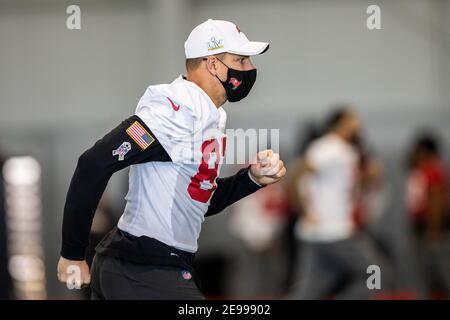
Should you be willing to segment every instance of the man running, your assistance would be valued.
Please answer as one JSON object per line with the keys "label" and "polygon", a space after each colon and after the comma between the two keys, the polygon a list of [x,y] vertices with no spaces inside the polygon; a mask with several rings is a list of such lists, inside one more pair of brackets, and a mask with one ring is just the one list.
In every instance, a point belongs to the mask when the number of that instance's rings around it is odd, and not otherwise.
{"label": "man running", "polygon": [[[80,156],[69,189],[64,210],[62,249],[58,267],[58,279],[65,283],[91,284],[92,299],[205,299],[195,283],[195,273],[192,266],[203,217],[218,213],[229,205],[267,185],[278,181],[286,174],[284,164],[271,149],[258,152],[257,162],[227,178],[218,178],[227,138],[224,134],[226,114],[221,106],[227,101],[235,102],[247,97],[256,79],[256,70],[249,57],[266,52],[269,43],[249,41],[237,26],[230,22],[210,19],[193,29],[185,43],[186,76],[181,76],[170,84],[157,85],[148,87],[138,104],[134,115],[125,120]],[[85,255],[92,219],[100,198],[112,174],[130,165],[129,184],[125,210],[117,225],[98,245],[90,274]]]}

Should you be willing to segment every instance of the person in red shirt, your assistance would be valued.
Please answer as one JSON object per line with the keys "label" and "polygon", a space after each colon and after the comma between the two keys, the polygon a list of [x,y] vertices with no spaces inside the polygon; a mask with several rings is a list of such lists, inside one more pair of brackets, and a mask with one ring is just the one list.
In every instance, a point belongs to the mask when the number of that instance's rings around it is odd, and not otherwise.
{"label": "person in red shirt", "polygon": [[440,155],[437,140],[432,136],[427,134],[418,138],[412,148],[409,159],[410,169],[407,182],[407,205],[409,216],[417,233],[426,237],[427,241],[431,243],[439,241],[443,235],[444,228],[447,216],[449,205],[448,197],[449,187],[448,174]]}
{"label": "person in red shirt", "polygon": [[428,292],[443,292],[446,296],[450,294],[450,278],[447,274],[450,269],[450,261],[445,261],[446,257],[441,248],[445,247],[449,218],[449,176],[439,149],[437,138],[428,133],[420,135],[412,146],[409,156],[409,170],[406,187],[406,204],[408,215],[413,227],[419,264],[421,264],[423,279]]}

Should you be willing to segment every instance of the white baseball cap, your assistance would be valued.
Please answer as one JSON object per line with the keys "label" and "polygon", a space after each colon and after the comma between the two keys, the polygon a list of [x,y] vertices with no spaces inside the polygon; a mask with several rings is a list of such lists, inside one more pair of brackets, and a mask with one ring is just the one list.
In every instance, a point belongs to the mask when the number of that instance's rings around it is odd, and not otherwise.
{"label": "white baseball cap", "polygon": [[185,54],[187,59],[202,57],[226,52],[236,54],[247,56],[251,56],[261,54],[268,50],[270,43],[262,42],[249,41],[245,35],[236,24],[226,21],[209,19],[193,29],[185,43]]}

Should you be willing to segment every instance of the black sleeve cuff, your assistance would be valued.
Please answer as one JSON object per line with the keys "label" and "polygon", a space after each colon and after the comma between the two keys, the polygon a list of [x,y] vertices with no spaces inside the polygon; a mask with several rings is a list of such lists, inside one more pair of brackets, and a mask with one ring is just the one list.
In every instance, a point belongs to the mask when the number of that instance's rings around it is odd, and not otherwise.
{"label": "black sleeve cuff", "polygon": [[260,189],[265,187],[265,185],[260,185],[250,177],[250,167],[251,166],[247,167],[245,171],[243,171],[240,178],[241,178],[250,193],[253,193]]}
{"label": "black sleeve cuff", "polygon": [[60,251],[61,256],[69,260],[73,260],[80,261],[85,260],[86,247],[79,247],[73,246],[66,244],[62,243],[61,253]]}

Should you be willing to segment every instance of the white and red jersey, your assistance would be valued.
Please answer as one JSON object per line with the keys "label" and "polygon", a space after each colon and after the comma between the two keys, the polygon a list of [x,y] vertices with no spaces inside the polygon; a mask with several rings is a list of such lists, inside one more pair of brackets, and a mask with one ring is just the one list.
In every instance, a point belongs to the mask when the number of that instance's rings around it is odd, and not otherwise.
{"label": "white and red jersey", "polygon": [[118,224],[120,229],[136,236],[147,236],[184,251],[193,252],[197,251],[197,241],[211,197],[216,188],[215,179],[219,175],[220,167],[225,150],[225,132],[226,114],[223,108],[217,108],[208,95],[198,86],[180,76],[170,84],[157,85],[148,87],[138,104],[135,114],[142,119],[161,144],[171,158],[173,162],[150,162],[132,165],[129,174],[129,190],[126,198],[127,204]]}

